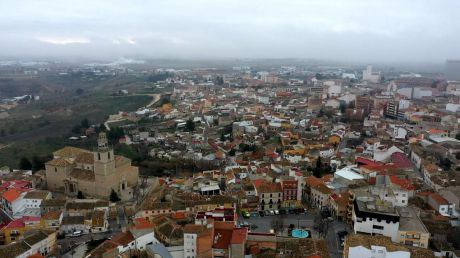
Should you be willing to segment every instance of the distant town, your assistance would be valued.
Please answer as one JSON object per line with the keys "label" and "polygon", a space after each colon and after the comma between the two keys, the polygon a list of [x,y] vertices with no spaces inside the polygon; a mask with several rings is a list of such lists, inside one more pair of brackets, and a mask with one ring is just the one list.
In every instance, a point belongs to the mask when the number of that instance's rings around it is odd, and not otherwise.
{"label": "distant town", "polygon": [[163,258],[240,257],[312,258],[395,257],[399,258],[460,257],[460,61],[450,59],[438,70],[410,68],[378,64],[340,64],[301,60],[171,61],[167,62],[129,59],[108,62],[0,61],[0,257],[159,257]]}

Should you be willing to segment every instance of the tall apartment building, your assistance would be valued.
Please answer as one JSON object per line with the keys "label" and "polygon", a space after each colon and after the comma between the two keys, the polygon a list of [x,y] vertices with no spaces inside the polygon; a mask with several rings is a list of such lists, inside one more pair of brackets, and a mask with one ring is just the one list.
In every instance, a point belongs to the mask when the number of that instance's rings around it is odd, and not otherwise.
{"label": "tall apartment building", "polygon": [[374,72],[372,66],[368,64],[365,70],[363,70],[363,80],[366,81],[374,83],[379,83],[381,79],[381,75],[380,72]]}
{"label": "tall apartment building", "polygon": [[451,81],[460,81],[460,60],[447,60],[445,66],[445,76],[446,80]]}
{"label": "tall apartment building", "polygon": [[373,105],[373,101],[371,100],[370,96],[356,96],[355,106],[357,110],[362,110],[364,114],[365,115],[369,114],[371,111]]}

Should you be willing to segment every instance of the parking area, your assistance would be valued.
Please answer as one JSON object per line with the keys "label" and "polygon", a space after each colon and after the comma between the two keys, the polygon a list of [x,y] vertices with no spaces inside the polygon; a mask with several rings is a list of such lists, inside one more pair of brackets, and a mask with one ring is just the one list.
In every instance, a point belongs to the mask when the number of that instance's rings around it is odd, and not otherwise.
{"label": "parking area", "polygon": [[[281,223],[284,229],[282,235],[287,235],[287,230],[291,224],[296,228],[303,228],[311,230],[313,238],[315,235],[314,224],[314,219],[315,215],[307,212],[307,213],[292,214],[288,213],[284,214],[263,215],[265,216],[256,215],[253,212],[249,218],[244,218],[241,215],[238,221],[241,225],[247,224],[250,227],[252,232],[258,232],[262,233],[267,232],[274,230],[273,225]],[[317,232],[316,235],[317,238]]]}

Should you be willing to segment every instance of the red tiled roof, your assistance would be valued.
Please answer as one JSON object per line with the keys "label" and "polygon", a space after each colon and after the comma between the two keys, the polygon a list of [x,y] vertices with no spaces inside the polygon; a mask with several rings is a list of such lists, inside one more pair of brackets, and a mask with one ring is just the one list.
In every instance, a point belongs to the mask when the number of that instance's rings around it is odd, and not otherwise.
{"label": "red tiled roof", "polygon": [[112,242],[114,242],[116,243],[124,246],[134,241],[134,238],[131,232],[129,231],[125,231],[127,232],[122,232],[116,235],[112,238]]}
{"label": "red tiled roof", "polygon": [[228,249],[232,236],[233,230],[223,229],[215,229],[214,235],[214,239],[213,248],[222,249]]}
{"label": "red tiled roof", "polygon": [[12,229],[25,227],[25,224],[22,218],[18,219],[11,221],[8,225],[3,228],[7,229]]}
{"label": "red tiled roof", "polygon": [[447,131],[443,130],[433,128],[428,130],[429,134],[440,134],[447,133],[445,132]]}
{"label": "red tiled roof", "polygon": [[31,182],[24,180],[10,180],[12,181],[7,181],[1,184],[0,188],[8,189],[11,188],[31,188],[32,186]]}
{"label": "red tiled roof", "polygon": [[248,232],[247,228],[237,228],[235,229],[234,229],[231,240],[231,244],[243,244],[247,237],[247,232]]}
{"label": "red tiled roof", "polygon": [[146,218],[135,218],[134,223],[134,228],[137,229],[142,229],[153,228],[153,224],[145,219]]}
{"label": "red tiled roof", "polygon": [[311,187],[314,187],[318,185],[323,183],[323,181],[322,180],[318,178],[313,176],[310,176],[306,178],[305,181],[306,184]]}
{"label": "red tiled roof", "polygon": [[7,201],[11,203],[17,199],[21,194],[23,191],[20,190],[15,188],[11,188],[2,194],[2,197],[7,200]]}
{"label": "red tiled roof", "polygon": [[412,162],[409,159],[404,153],[398,152],[396,152],[391,155],[391,160],[394,164],[396,166],[400,168],[409,168],[413,166]]}
{"label": "red tiled roof", "polygon": [[437,193],[433,193],[429,196],[440,205],[447,205],[450,203],[447,200]]}
{"label": "red tiled roof", "polygon": [[361,163],[363,165],[372,165],[374,166],[383,165],[384,163],[377,161],[372,160],[362,157],[357,157],[355,161],[358,163]]}
{"label": "red tiled roof", "polygon": [[263,179],[256,179],[252,181],[255,188],[256,188],[263,184],[265,180]]}
{"label": "red tiled roof", "polygon": [[186,215],[185,217],[185,212],[182,212],[178,211],[172,214],[172,216],[173,219],[185,219]]}
{"label": "red tiled roof", "polygon": [[390,178],[391,183],[394,184],[398,185],[402,188],[408,190],[415,190],[415,186],[407,179],[401,178],[396,175],[391,175]]}
{"label": "red tiled roof", "polygon": [[42,254],[37,253],[32,255],[27,257],[28,258],[44,258],[44,256],[40,255]]}

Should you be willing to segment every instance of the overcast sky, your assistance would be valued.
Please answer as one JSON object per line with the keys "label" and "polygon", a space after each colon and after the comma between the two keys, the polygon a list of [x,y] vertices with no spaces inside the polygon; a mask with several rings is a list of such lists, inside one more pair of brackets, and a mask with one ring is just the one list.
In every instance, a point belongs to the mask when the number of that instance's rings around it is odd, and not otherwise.
{"label": "overcast sky", "polygon": [[346,0],[279,0],[152,0],[148,1],[134,0],[117,1],[90,0],[66,1],[32,0],[0,0],[0,57],[73,57],[106,58],[135,57],[174,58],[308,58],[353,61],[415,62],[419,61],[442,62],[448,58],[460,58],[460,1],[456,0],[416,0]]}

